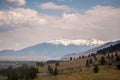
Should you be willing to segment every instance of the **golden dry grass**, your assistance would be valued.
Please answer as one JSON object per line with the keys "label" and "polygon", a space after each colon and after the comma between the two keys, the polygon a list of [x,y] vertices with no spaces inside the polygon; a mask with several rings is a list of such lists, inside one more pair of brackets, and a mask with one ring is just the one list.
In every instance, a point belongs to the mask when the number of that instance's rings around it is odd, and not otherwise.
{"label": "golden dry grass", "polygon": [[[60,62],[60,66],[58,66],[58,72],[59,72],[58,76],[50,75],[51,74],[39,76],[34,80],[120,80],[120,70],[117,70],[115,65],[114,65],[111,67],[106,66],[108,65],[102,66],[99,65],[99,72],[97,73],[93,73],[93,68],[92,64],[90,68],[86,68],[85,66],[86,60],[89,58],[85,58],[83,59],[75,60],[63,62]],[[41,67],[39,68],[40,72],[39,74],[41,74],[47,71],[47,64],[45,67],[41,68]],[[51,64],[51,65],[54,69],[55,65],[55,64]],[[100,59],[100,56],[102,55],[97,56],[98,59]],[[80,70],[81,68],[82,70],[82,71]]]}

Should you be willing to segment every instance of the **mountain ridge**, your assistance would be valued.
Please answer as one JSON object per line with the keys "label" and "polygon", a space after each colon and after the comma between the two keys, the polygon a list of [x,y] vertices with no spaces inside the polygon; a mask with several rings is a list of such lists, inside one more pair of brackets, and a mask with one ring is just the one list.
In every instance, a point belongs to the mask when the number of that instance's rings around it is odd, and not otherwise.
{"label": "mountain ridge", "polygon": [[97,47],[95,47],[93,48],[80,53],[75,53],[75,55],[71,54],[70,54],[63,56],[63,60],[65,58],[76,57],[86,55],[88,55],[92,53],[96,53],[98,50],[109,47],[112,45],[115,45],[120,43],[120,40],[118,40],[116,41],[108,42],[104,44]]}
{"label": "mountain ridge", "polygon": [[[65,39],[63,40],[57,40],[56,42],[56,40],[40,43],[36,45],[30,46],[19,50],[13,51],[15,50],[6,50],[0,51],[0,58],[1,56],[3,60],[4,56],[6,60],[6,55],[9,59],[10,56],[10,59],[14,57],[19,57],[17,58],[21,57],[23,59],[28,57],[28,58],[33,59],[31,58],[32,56],[34,60],[34,57],[38,58],[36,59],[43,58],[40,56],[44,56],[44,60],[46,55],[46,59],[50,57],[50,59],[58,57],[61,57],[67,54],[73,53],[77,53],[85,51],[100,45],[104,43],[105,43],[105,41],[95,40],[96,39],[92,40],[93,39],[89,40],[69,40]],[[76,43],[74,42],[77,41]],[[59,43],[62,42],[64,43]],[[67,44],[62,44],[65,43]]]}

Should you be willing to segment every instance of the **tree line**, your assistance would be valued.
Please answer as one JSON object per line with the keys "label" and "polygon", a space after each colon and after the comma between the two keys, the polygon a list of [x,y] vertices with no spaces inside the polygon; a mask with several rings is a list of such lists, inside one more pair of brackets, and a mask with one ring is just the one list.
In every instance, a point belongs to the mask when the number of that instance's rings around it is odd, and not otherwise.
{"label": "tree line", "polygon": [[113,45],[112,45],[109,47],[101,49],[97,51],[97,54],[104,54],[113,52],[120,51],[120,42],[119,44]]}
{"label": "tree line", "polygon": [[20,67],[13,68],[12,66],[11,66],[7,68],[3,69],[0,70],[0,75],[7,76],[7,80],[32,80],[36,77],[38,72],[39,72],[38,69],[38,68],[31,66],[26,65],[28,64],[24,64]]}

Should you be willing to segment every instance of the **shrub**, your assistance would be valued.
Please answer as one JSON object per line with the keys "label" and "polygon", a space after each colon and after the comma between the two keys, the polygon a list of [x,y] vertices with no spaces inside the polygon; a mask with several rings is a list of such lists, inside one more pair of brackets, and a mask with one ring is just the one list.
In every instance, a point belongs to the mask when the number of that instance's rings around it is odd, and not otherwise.
{"label": "shrub", "polygon": [[98,73],[99,71],[98,65],[95,65],[94,69],[93,70],[94,73]]}

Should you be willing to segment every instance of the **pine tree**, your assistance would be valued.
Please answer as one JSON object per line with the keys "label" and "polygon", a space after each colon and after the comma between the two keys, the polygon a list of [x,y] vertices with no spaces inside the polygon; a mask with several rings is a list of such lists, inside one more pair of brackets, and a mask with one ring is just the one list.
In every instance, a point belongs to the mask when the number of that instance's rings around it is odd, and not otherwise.
{"label": "pine tree", "polygon": [[96,62],[97,60],[95,53],[94,56],[93,56]]}
{"label": "pine tree", "polygon": [[116,58],[118,55],[117,51],[115,54]]}
{"label": "pine tree", "polygon": [[56,61],[55,66],[59,66],[59,62],[57,62]]}
{"label": "pine tree", "polygon": [[83,59],[85,56],[82,56]]}
{"label": "pine tree", "polygon": [[105,59],[102,55],[101,59],[100,64],[103,65],[106,63]]}
{"label": "pine tree", "polygon": [[51,66],[49,64],[48,67],[48,72],[50,70]]}
{"label": "pine tree", "polygon": [[111,56],[112,61],[114,57],[112,53]]}
{"label": "pine tree", "polygon": [[55,67],[53,75],[54,74],[56,77],[58,74],[58,72],[57,67]]}
{"label": "pine tree", "polygon": [[72,57],[70,57],[70,62],[72,59]]}
{"label": "pine tree", "polygon": [[76,60],[76,58],[73,59]]}
{"label": "pine tree", "polygon": [[79,59],[81,59],[81,56],[79,56]]}
{"label": "pine tree", "polygon": [[120,64],[119,64],[117,65],[116,65],[118,70],[120,70]]}
{"label": "pine tree", "polygon": [[48,70],[50,74],[53,74],[53,69],[49,64],[48,66]]}
{"label": "pine tree", "polygon": [[111,59],[109,53],[107,57],[109,60]]}
{"label": "pine tree", "polygon": [[53,68],[51,66],[49,72],[51,74],[53,74]]}
{"label": "pine tree", "polygon": [[90,57],[92,55],[90,54],[87,56]]}
{"label": "pine tree", "polygon": [[95,65],[94,69],[93,70],[94,73],[98,73],[99,71],[98,65]]}
{"label": "pine tree", "polygon": [[116,61],[120,61],[120,56],[116,56]]}
{"label": "pine tree", "polygon": [[90,64],[94,63],[93,62],[91,58],[90,60]]}
{"label": "pine tree", "polygon": [[117,52],[115,53],[116,61],[120,61],[120,57]]}
{"label": "pine tree", "polygon": [[86,67],[90,68],[88,67],[90,67],[88,58],[86,61]]}
{"label": "pine tree", "polygon": [[34,66],[29,66],[25,64],[23,66],[19,67],[11,68],[13,67],[8,67],[7,71],[8,69],[7,74],[7,80],[33,80],[36,76],[38,72],[38,68],[32,67]]}

